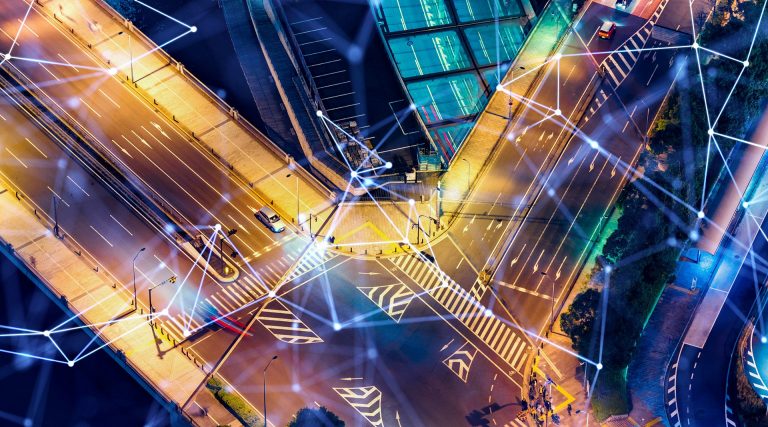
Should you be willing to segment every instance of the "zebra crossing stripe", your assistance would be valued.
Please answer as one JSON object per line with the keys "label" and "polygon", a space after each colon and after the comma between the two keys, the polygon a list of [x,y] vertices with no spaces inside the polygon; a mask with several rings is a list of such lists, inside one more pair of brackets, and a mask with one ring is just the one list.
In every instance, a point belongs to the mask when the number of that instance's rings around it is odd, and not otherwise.
{"label": "zebra crossing stripe", "polygon": [[[429,264],[423,263],[410,256],[403,256],[391,261],[424,290],[461,322],[500,357],[511,366],[519,372],[521,364],[528,357],[521,355],[526,349],[525,341],[507,325],[499,320],[494,314],[486,315],[486,307],[443,272]],[[433,286],[436,282],[440,285]]]}
{"label": "zebra crossing stripe", "polygon": [[235,296],[236,300],[240,300],[241,304],[245,304],[249,301],[244,298],[240,294],[233,285],[228,285],[227,288],[231,293],[231,294]]}
{"label": "zebra crossing stripe", "polygon": [[254,293],[256,298],[260,297],[266,293],[266,290],[260,285],[247,276],[243,275],[242,278],[246,286]]}
{"label": "zebra crossing stripe", "polygon": [[333,388],[337,393],[373,426],[383,426],[383,422],[381,408],[382,395],[378,388],[374,386],[367,387]]}
{"label": "zebra crossing stripe", "polygon": [[258,298],[258,294],[257,294],[251,290],[247,283],[242,282],[242,283],[238,281],[239,282],[234,282],[233,285],[237,287],[241,293],[243,293],[249,301],[249,302],[254,300]]}
{"label": "zebra crossing stripe", "polygon": [[219,292],[216,293],[219,294],[223,297],[226,296],[228,299],[231,305],[235,308],[239,306],[237,299],[232,295],[226,287],[221,287]]}
{"label": "zebra crossing stripe", "polygon": [[[626,45],[628,44],[624,44],[623,47],[625,51],[625,53],[629,55],[633,62],[637,60],[637,55]],[[632,39],[629,40],[633,41]]]}
{"label": "zebra crossing stripe", "polygon": [[[235,308],[229,305],[218,299],[215,294],[213,294],[209,297],[218,303],[221,306],[228,312],[232,312],[236,309]],[[212,305],[218,309],[218,307],[214,304],[212,304]]]}
{"label": "zebra crossing stripe", "polygon": [[622,62],[625,66],[628,71],[627,72],[624,76],[626,79],[626,74],[630,71],[632,67],[628,61],[626,60],[625,56],[622,52],[617,54],[618,57]]}

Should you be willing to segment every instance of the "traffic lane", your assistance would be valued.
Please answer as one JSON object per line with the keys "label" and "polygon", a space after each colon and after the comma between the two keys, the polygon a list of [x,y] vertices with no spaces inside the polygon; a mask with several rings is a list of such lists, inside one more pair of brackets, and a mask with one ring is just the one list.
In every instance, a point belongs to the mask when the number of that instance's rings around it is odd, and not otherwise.
{"label": "traffic lane", "polygon": [[[576,222],[581,213],[605,209],[608,205],[622,182],[621,178],[626,171],[621,162],[631,163],[641,146],[640,138],[630,133],[622,133],[621,123],[614,118],[625,114],[619,105],[609,97],[603,104],[600,114],[582,126],[581,131],[597,142],[596,149],[584,141],[582,136],[575,136],[562,155],[547,181],[547,187],[537,204],[533,206],[519,232],[507,251],[501,266],[518,269],[527,266],[546,265],[549,270],[552,266],[552,260],[540,264],[546,246],[542,243],[552,240],[562,242],[573,232],[580,232],[590,236],[592,227]],[[556,233],[548,231],[549,224],[565,224],[568,234]],[[530,232],[525,231],[529,227],[536,227]]]}
{"label": "traffic lane", "polygon": [[[335,408],[349,420],[360,418],[332,391],[331,387],[345,388],[375,385],[381,393],[385,423],[393,422],[397,412],[404,424],[417,425],[432,423],[455,425],[475,409],[480,410],[492,403],[488,399],[511,399],[519,393],[519,387],[509,382],[503,382],[494,370],[461,336],[418,299],[409,302],[398,324],[356,287],[389,286],[393,281],[382,268],[370,270],[381,275],[355,275],[361,268],[348,262],[328,273],[327,283],[320,277],[291,292],[284,299],[289,306],[301,306],[302,320],[325,340],[322,344],[294,345],[271,342],[266,353],[263,346],[271,341],[257,332],[243,342],[221,370],[236,385],[253,384],[259,369],[244,373],[242,363],[252,363],[254,353],[262,355],[277,352],[285,363],[283,372],[270,375],[270,384],[277,384],[278,392],[269,392],[268,401],[283,402],[287,394],[294,407],[283,404],[285,414],[274,416],[283,423],[297,408],[312,402],[313,397],[323,405],[329,397],[339,402]],[[466,383],[447,367],[444,360],[462,348],[474,355]],[[259,403],[263,397],[260,390],[253,390],[248,399]],[[337,332],[332,325],[336,321],[343,325]],[[517,411],[509,411],[509,421]],[[500,405],[514,402],[498,401]],[[445,401],[453,402],[446,408]]]}
{"label": "traffic lane", "polygon": [[[174,241],[159,230],[154,229],[128,208],[98,180],[78,163],[67,156],[62,149],[15,108],[7,105],[0,105],[0,113],[5,124],[0,130],[4,135],[2,147],[0,170],[5,178],[14,183],[47,218],[54,218],[54,198],[61,232],[77,242],[128,294],[132,294],[133,260],[141,248],[147,248],[136,260],[136,283],[138,296],[146,308],[147,289],[174,276],[182,278],[192,269],[187,288],[194,286],[203,275],[199,268],[193,269],[192,261],[174,245]],[[173,292],[167,295],[157,292],[153,302],[160,310],[170,302]],[[170,312],[175,312],[178,307],[174,306]]]}
{"label": "traffic lane", "polygon": [[[152,119],[161,119],[131,92],[115,79],[97,78],[96,82],[100,87],[96,90],[88,79],[77,80],[78,69],[67,67],[54,70],[68,79],[75,79],[66,84],[48,86],[45,91],[95,133],[103,146],[124,163],[134,167],[133,171],[138,177],[154,176],[166,179],[160,189],[176,188],[170,193],[154,189],[156,193],[168,198],[171,206],[197,205],[204,215],[190,218],[193,224],[203,224],[217,222],[225,224],[249,224],[250,228],[258,230],[259,238],[263,237],[271,241],[272,237],[254,219],[250,207],[261,206],[261,202],[241,183],[226,177],[229,172],[190,142],[176,129],[168,132]],[[25,54],[24,47],[43,57],[54,56],[54,43],[47,43],[42,46],[35,40],[29,40],[36,33],[24,31],[16,51]],[[56,45],[69,49],[60,57],[72,59],[74,63],[98,65],[80,51],[76,46],[59,35],[63,42]],[[37,81],[48,78],[52,70],[42,64],[21,62],[16,64]],[[33,11],[27,25],[39,29],[48,25],[40,15]],[[164,155],[147,156],[146,150],[153,151],[153,145],[160,145],[165,151]],[[137,112],[144,111],[145,115],[136,114],[127,118],[125,114],[112,114],[120,108]],[[261,244],[250,245],[246,240],[236,236],[249,251],[254,252]],[[182,176],[193,185],[182,184],[169,173]],[[192,153],[197,155],[187,162],[178,153]],[[133,160],[143,160],[144,169],[137,167]],[[224,191],[220,192],[210,182],[223,185]],[[207,206],[219,204],[215,215]],[[92,94],[88,98],[72,94]],[[205,179],[198,172],[203,173],[210,171]],[[56,37],[56,33],[52,32],[48,39]],[[136,118],[135,123],[130,123],[129,118]],[[103,140],[111,140],[112,144],[105,144]],[[130,148],[137,150],[132,156]],[[196,212],[184,212],[193,216]],[[190,143],[195,150],[189,150]],[[241,195],[243,200],[237,200]]]}
{"label": "traffic lane", "polygon": [[[111,79],[107,76],[93,79],[77,79],[80,73],[76,68],[61,67],[53,70],[65,80],[72,80],[65,84],[49,86],[45,91],[97,136],[103,147],[129,167],[135,175],[142,177],[156,175],[166,179],[159,188],[174,188],[175,192],[168,194],[150,186],[156,193],[166,197],[170,206],[196,205],[204,215],[190,217],[191,224],[223,223],[228,222],[247,223],[258,230],[267,240],[272,238],[258,226],[250,210],[237,210],[234,216],[229,214],[217,216],[207,208],[209,204],[221,204],[225,209],[227,200],[241,194],[252,196],[245,202],[255,205],[259,202],[242,183],[229,179],[224,179],[230,172],[193,144],[176,129],[166,129],[152,119],[160,118],[131,92],[115,79]],[[95,67],[100,66],[71,43],[59,43],[66,48],[65,55],[54,53],[54,43],[38,46],[38,40],[26,40],[35,34],[24,31],[20,40],[23,46],[19,46],[15,52],[26,54],[25,49],[43,57],[53,57],[60,55],[71,62]],[[26,68],[23,63],[16,64],[35,81],[42,81],[52,75],[50,68],[42,64],[29,63]],[[26,25],[31,28],[51,28],[41,15],[34,13]],[[197,152],[196,163],[188,163],[178,153],[183,153],[191,145]],[[120,110],[146,113],[125,117]],[[222,191],[213,186],[211,182],[221,185]],[[179,183],[179,177],[184,177],[185,184]],[[48,40],[57,35],[52,30]],[[209,172],[205,178],[199,174]]]}
{"label": "traffic lane", "polygon": [[[611,52],[619,48],[623,42],[637,31],[647,20],[627,13],[618,9],[594,2],[590,2],[588,10],[584,14],[582,20],[575,26],[575,30],[578,34],[578,38],[573,39],[582,45],[582,49],[592,53],[595,60],[599,63]],[[616,32],[613,38],[609,39],[603,39],[598,36],[598,30],[607,20],[616,23]],[[582,43],[582,42],[587,45],[585,50]]]}
{"label": "traffic lane", "polygon": [[[632,78],[628,78],[617,88],[616,92],[627,108],[636,124],[643,132],[647,132],[651,125],[653,120],[672,84],[680,72],[685,73],[688,68],[686,64],[692,57],[690,53],[690,48],[680,48],[678,49],[649,50],[642,53],[638,62],[631,73]],[[664,48],[668,45],[651,38],[647,46],[651,49]]]}
{"label": "traffic lane", "polygon": [[[521,120],[510,133],[488,172],[476,183],[474,191],[462,210],[462,215],[449,232],[456,239],[467,233],[479,240],[469,258],[475,265],[485,265],[489,257],[502,241],[498,240],[510,232],[514,220],[524,214],[546,176],[552,162],[564,148],[565,140],[569,137],[563,118],[553,117],[548,119],[541,111],[541,107],[526,108],[521,116]],[[571,77],[569,84],[581,88],[574,90],[559,88],[557,73],[551,73],[544,79],[550,84],[538,93],[553,95],[559,90],[569,94],[579,92],[579,96],[562,96],[560,105],[564,114],[573,122],[578,122],[578,104],[588,99],[588,88],[580,84],[584,79],[591,80],[595,74],[584,73],[580,70],[595,68],[586,62],[585,57],[573,57],[582,63],[577,77]],[[495,229],[499,217],[504,222],[502,228]],[[486,237],[492,238],[488,243],[484,242]]]}
{"label": "traffic lane", "polygon": [[[495,190],[475,190],[463,210],[463,218],[459,219],[451,231],[455,237],[456,230],[466,231],[473,228],[475,236],[485,236],[488,228],[494,226],[495,218],[477,220],[477,215],[488,215],[497,206],[500,194],[504,195],[500,206],[502,210],[506,204],[514,207],[504,212],[499,212],[496,216],[506,216],[509,222],[505,224],[504,233],[496,233],[497,240],[492,244],[478,245],[478,250],[473,252],[472,262],[483,266],[498,243],[498,237],[507,235],[516,216],[521,215],[535,193],[535,186],[544,179],[547,161],[557,156],[564,144],[558,141],[570,137],[561,120],[546,120],[547,115],[551,114],[558,106],[570,121],[576,123],[580,118],[573,115],[585,99],[589,83],[594,76],[595,64],[585,49],[585,43],[589,46],[603,16],[614,11],[599,5],[590,6],[579,25],[580,30],[567,36],[562,51],[563,57],[547,66],[547,74],[533,97],[534,102],[523,111],[520,121],[507,137],[512,143],[504,146],[491,168],[476,184],[475,188]],[[641,24],[640,20],[624,17],[622,22],[628,21],[621,31],[635,31]],[[582,32],[595,25],[594,33],[587,35]]]}
{"label": "traffic lane", "polygon": [[[691,372],[692,378],[684,378],[678,373],[678,389],[684,392],[690,385],[690,394],[688,398],[689,409],[681,408],[681,417],[689,419],[692,425],[699,426],[711,425],[713,419],[725,426],[725,407],[727,374],[735,344],[745,324],[743,320],[755,301],[755,276],[758,283],[763,283],[766,277],[764,269],[756,270],[745,262],[737,277],[737,282],[732,288],[695,365]],[[754,246],[763,255],[767,255],[764,238]]]}

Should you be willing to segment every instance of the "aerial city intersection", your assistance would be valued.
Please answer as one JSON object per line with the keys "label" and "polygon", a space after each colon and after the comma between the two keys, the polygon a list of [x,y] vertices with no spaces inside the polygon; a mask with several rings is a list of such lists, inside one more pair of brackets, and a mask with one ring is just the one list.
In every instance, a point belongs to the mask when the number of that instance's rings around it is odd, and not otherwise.
{"label": "aerial city intersection", "polygon": [[762,0],[3,0],[0,9],[0,375],[6,382],[0,405],[1,425],[358,426],[768,426],[768,333],[765,319],[768,237],[763,227],[768,208],[768,114],[768,41]]}

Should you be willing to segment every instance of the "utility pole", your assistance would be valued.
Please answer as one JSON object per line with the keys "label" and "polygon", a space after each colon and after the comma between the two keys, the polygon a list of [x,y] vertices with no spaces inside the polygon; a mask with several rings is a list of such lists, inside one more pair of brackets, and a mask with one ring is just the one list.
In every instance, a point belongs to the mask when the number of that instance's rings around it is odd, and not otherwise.
{"label": "utility pole", "polygon": [[132,262],[133,274],[133,307],[134,311],[138,309],[137,303],[137,299],[136,276],[136,269],[135,265],[137,257],[147,248],[143,247],[136,253],[136,254],[133,258]]}
{"label": "utility pole", "polygon": [[460,159],[465,162],[466,162],[467,166],[467,190],[469,194],[471,175],[471,163],[465,158]]}
{"label": "utility pole", "polygon": [[52,195],[53,210],[54,218],[54,234],[56,238],[61,238],[60,235],[59,225],[58,220],[58,211],[57,207],[58,205],[58,201],[55,195]]}
{"label": "utility pole", "polygon": [[[299,183],[299,176],[300,175],[296,174],[296,201],[297,205],[296,218],[296,224],[298,225],[300,221],[299,222],[300,208],[300,204]],[[286,178],[289,178],[294,174],[290,173],[286,175]]]}
{"label": "utility pole", "polygon": [[264,420],[264,427],[267,427],[267,403],[266,396],[267,396],[266,392],[267,388],[266,377],[267,370],[270,366],[272,362],[278,358],[276,354],[270,360],[266,366],[263,371],[263,398]]}
{"label": "utility pole", "polygon": [[134,71],[133,61],[132,48],[132,41],[130,33],[128,35],[128,44],[130,59],[130,65],[131,83],[135,84]]}
{"label": "utility pole", "polygon": [[549,329],[550,332],[552,332],[555,319],[554,320],[555,302],[555,284],[554,280],[549,277],[545,271],[541,271],[540,274],[550,280],[552,286],[551,289],[551,319]]}

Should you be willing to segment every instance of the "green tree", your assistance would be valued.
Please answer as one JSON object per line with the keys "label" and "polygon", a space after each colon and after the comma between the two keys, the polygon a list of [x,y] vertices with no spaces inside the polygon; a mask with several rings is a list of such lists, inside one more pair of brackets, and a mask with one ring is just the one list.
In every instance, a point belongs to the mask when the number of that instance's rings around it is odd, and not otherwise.
{"label": "green tree", "polygon": [[600,292],[591,288],[577,295],[567,311],[560,316],[560,325],[564,332],[571,338],[573,347],[579,354],[588,355],[593,344],[594,340],[594,330],[595,322],[599,308],[600,298]]}
{"label": "green tree", "polygon": [[335,414],[323,406],[316,408],[302,408],[294,415],[294,419],[288,424],[288,427],[344,427],[345,423]]}

